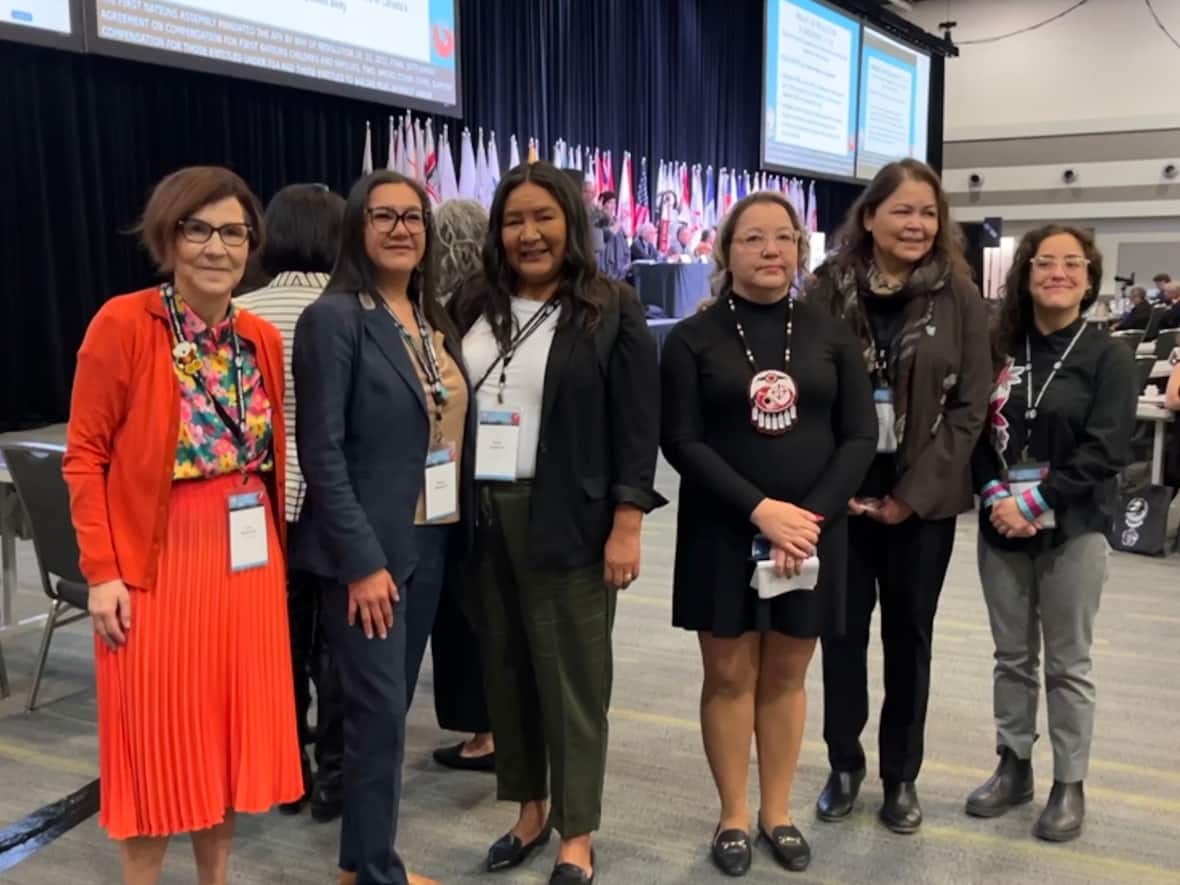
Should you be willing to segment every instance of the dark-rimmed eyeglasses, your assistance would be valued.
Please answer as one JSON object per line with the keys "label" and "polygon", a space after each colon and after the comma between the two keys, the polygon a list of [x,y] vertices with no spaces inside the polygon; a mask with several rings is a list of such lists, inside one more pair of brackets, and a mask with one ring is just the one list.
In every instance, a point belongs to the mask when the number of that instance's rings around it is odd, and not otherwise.
{"label": "dark-rimmed eyeglasses", "polygon": [[208,242],[215,232],[226,247],[238,247],[248,242],[251,238],[253,230],[251,225],[243,223],[229,223],[218,226],[214,226],[202,220],[193,218],[185,218],[178,221],[178,229],[185,240],[195,244],[203,244]]}
{"label": "dark-rimmed eyeglasses", "polygon": [[403,224],[407,232],[412,235],[420,234],[425,230],[428,218],[427,214],[419,208],[413,208],[400,212],[391,207],[371,207],[366,210],[370,223],[376,232],[383,234],[390,234],[395,230],[399,222]]}

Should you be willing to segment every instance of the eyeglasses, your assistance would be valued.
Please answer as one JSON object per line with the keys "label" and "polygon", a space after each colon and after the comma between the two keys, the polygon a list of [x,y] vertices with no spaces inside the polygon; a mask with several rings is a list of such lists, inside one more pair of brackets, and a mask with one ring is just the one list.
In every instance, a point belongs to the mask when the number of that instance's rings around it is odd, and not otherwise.
{"label": "eyeglasses", "polygon": [[186,241],[196,244],[203,244],[209,242],[214,233],[218,234],[223,244],[228,247],[239,247],[251,239],[253,231],[251,225],[243,223],[229,223],[218,226],[214,226],[202,220],[193,218],[185,218],[178,221],[178,228]]}
{"label": "eyeglasses", "polygon": [[1066,272],[1075,273],[1083,272],[1090,265],[1090,260],[1078,255],[1070,255],[1060,259],[1053,256],[1037,256],[1030,260],[1031,265],[1037,272],[1050,272],[1060,265]]}
{"label": "eyeglasses", "polygon": [[[753,232],[736,238],[736,242],[743,248],[753,251],[764,251],[769,241],[768,235],[758,232]],[[779,248],[786,248],[796,245],[799,241],[800,237],[797,232],[783,232],[776,235],[774,239]]]}
{"label": "eyeglasses", "polygon": [[382,234],[392,233],[396,228],[399,222],[403,223],[406,230],[410,235],[421,234],[425,229],[427,221],[427,214],[420,209],[414,207],[401,213],[390,207],[374,207],[366,210],[371,224],[375,231]]}

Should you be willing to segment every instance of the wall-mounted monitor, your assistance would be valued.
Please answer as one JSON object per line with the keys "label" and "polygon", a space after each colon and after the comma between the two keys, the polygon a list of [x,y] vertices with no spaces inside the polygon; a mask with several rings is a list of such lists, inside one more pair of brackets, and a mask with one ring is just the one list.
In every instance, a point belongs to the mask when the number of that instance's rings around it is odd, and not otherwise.
{"label": "wall-mounted monitor", "polygon": [[80,0],[0,0],[0,40],[11,40],[58,48],[81,50],[83,46]]}

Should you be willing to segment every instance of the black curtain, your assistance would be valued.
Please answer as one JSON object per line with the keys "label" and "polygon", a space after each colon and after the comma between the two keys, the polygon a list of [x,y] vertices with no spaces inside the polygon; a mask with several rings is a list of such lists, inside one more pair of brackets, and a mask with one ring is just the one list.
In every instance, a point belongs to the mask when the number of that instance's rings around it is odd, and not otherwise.
{"label": "black curtain", "polygon": [[[6,204],[0,224],[0,431],[65,419],[76,350],[89,320],[106,297],[151,283],[153,271],[134,238],[122,232],[134,223],[153,184],[168,171],[194,163],[225,164],[240,172],[264,201],[287,183],[318,181],[345,192],[359,172],[366,120],[373,123],[375,161],[382,166],[387,143],[386,120],[399,109],[244,80],[0,42],[0,183]],[[647,157],[653,186],[657,158],[758,169],[762,65],[762,0],[460,0],[461,58],[465,125],[496,130],[501,160],[507,161],[508,134],[537,137],[546,156],[556,138]],[[831,230],[860,188],[853,184],[818,183],[821,227]]]}

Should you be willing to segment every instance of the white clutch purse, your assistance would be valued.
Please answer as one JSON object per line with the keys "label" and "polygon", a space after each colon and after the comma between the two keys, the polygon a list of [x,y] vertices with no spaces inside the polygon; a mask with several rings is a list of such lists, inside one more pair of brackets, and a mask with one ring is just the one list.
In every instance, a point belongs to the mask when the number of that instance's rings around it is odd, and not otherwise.
{"label": "white clutch purse", "polygon": [[816,555],[805,560],[799,575],[785,576],[780,577],[775,574],[773,560],[764,560],[756,562],[754,571],[749,585],[756,590],[761,599],[770,599],[791,591],[812,591],[817,586],[820,560]]}

